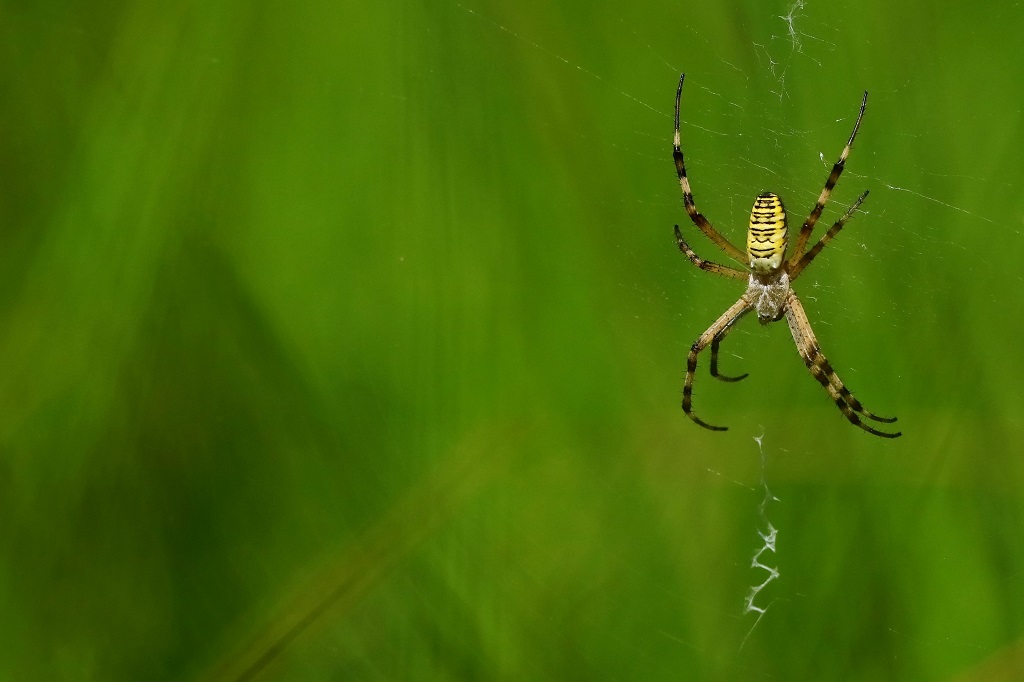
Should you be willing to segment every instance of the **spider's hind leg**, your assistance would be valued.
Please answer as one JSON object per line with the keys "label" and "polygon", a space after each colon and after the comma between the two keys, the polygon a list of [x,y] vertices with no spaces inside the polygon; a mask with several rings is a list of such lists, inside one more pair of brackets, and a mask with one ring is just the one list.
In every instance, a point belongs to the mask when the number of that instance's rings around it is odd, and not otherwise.
{"label": "spider's hind leg", "polygon": [[809,216],[802,227],[799,234],[789,261],[790,268],[796,266],[803,256],[805,247],[826,204],[845,167],[845,163],[849,155],[865,112],[868,94],[865,90],[853,129],[847,143],[833,167],[824,187]]}
{"label": "spider's hind leg", "polygon": [[717,231],[702,213],[696,208],[685,165],[684,155],[681,149],[680,132],[680,117],[681,97],[685,74],[681,73],[675,100],[674,130],[673,145],[673,156],[685,208],[691,220],[706,237],[738,263],[745,266],[747,262],[747,257],[745,253],[736,247]]}

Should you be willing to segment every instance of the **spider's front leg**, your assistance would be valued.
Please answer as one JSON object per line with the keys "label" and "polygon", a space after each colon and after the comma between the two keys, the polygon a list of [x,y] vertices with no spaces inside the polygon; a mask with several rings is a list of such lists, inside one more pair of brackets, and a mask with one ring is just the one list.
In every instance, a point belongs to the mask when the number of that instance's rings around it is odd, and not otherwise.
{"label": "spider's front leg", "polygon": [[[751,309],[749,305],[742,297],[719,317],[698,339],[692,346],[687,358],[687,370],[683,392],[682,408],[685,414],[698,425],[711,430],[724,431],[727,427],[716,426],[708,424],[695,415],[692,408],[692,388],[697,366],[698,355],[710,344],[726,331],[739,319]],[[717,372],[717,343],[713,352],[713,371]]]}
{"label": "spider's front leg", "polygon": [[741,375],[733,377],[720,374],[718,370],[718,361],[719,347],[720,343],[738,321],[753,309],[748,306],[714,337],[711,344],[711,353],[710,374],[717,379],[727,382],[734,382],[739,381],[749,376],[749,372]]}
{"label": "spider's front leg", "polygon": [[861,416],[878,422],[893,423],[897,419],[878,416],[867,410],[852,394],[835,372],[821,350],[802,305],[795,293],[790,293],[786,305],[785,314],[798,351],[811,374],[826,390],[833,401],[848,420],[854,425],[874,435],[886,438],[895,438],[901,436],[901,432],[892,433],[880,431],[865,423]]}

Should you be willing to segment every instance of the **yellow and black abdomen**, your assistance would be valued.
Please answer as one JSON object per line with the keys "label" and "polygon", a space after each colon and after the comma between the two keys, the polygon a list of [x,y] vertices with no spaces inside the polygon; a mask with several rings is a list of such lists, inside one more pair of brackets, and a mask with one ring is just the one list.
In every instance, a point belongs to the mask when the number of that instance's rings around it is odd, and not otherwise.
{"label": "yellow and black abdomen", "polygon": [[750,267],[756,274],[767,275],[776,272],[781,267],[787,245],[787,216],[781,199],[773,193],[766,192],[760,194],[755,200],[751,213],[747,238],[747,252]]}

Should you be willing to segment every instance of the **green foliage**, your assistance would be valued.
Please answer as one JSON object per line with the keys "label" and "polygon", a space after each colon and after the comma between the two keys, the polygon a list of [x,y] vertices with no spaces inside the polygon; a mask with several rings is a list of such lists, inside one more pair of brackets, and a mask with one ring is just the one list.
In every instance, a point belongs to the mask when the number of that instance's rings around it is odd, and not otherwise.
{"label": "green foliage", "polygon": [[[884,4],[656,3],[633,9],[583,3],[255,3],[231,1],[76,7],[44,2],[5,10],[0,111],[0,358],[0,626],[0,677],[21,680],[477,680],[990,679],[1024,677],[1012,655],[1024,635],[1024,481],[1019,298],[1022,239],[1019,9],[1004,3],[967,10]],[[679,70],[686,70],[683,141],[698,206],[739,245],[754,195],[778,191],[793,217],[807,214],[844,142],[864,88],[872,93],[863,128],[821,227],[869,188],[864,208],[796,284],[837,372],[872,411],[899,416],[903,439],[886,443],[849,426],[804,369],[783,326],[745,322],[722,346],[723,372],[752,374],[737,385],[713,381],[703,357],[694,393],[698,413],[732,430],[710,434],[685,419],[678,405],[688,344],[741,293],[742,285],[697,271],[675,250],[673,221],[704,258],[722,258],[685,220],[670,154],[672,100]],[[758,596],[765,616],[742,613],[747,590],[764,579],[749,563],[757,550],[762,474],[775,497],[766,512],[778,534],[778,579]]]}

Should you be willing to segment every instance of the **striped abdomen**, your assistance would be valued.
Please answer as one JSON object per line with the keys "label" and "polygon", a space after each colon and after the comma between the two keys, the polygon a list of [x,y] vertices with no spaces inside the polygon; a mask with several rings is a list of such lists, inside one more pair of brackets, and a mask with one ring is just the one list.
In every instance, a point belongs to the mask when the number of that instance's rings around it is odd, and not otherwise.
{"label": "striped abdomen", "polygon": [[751,213],[747,238],[747,252],[750,267],[756,274],[767,275],[778,271],[781,266],[787,245],[787,216],[781,199],[773,193],[766,192],[759,195],[755,200]]}

